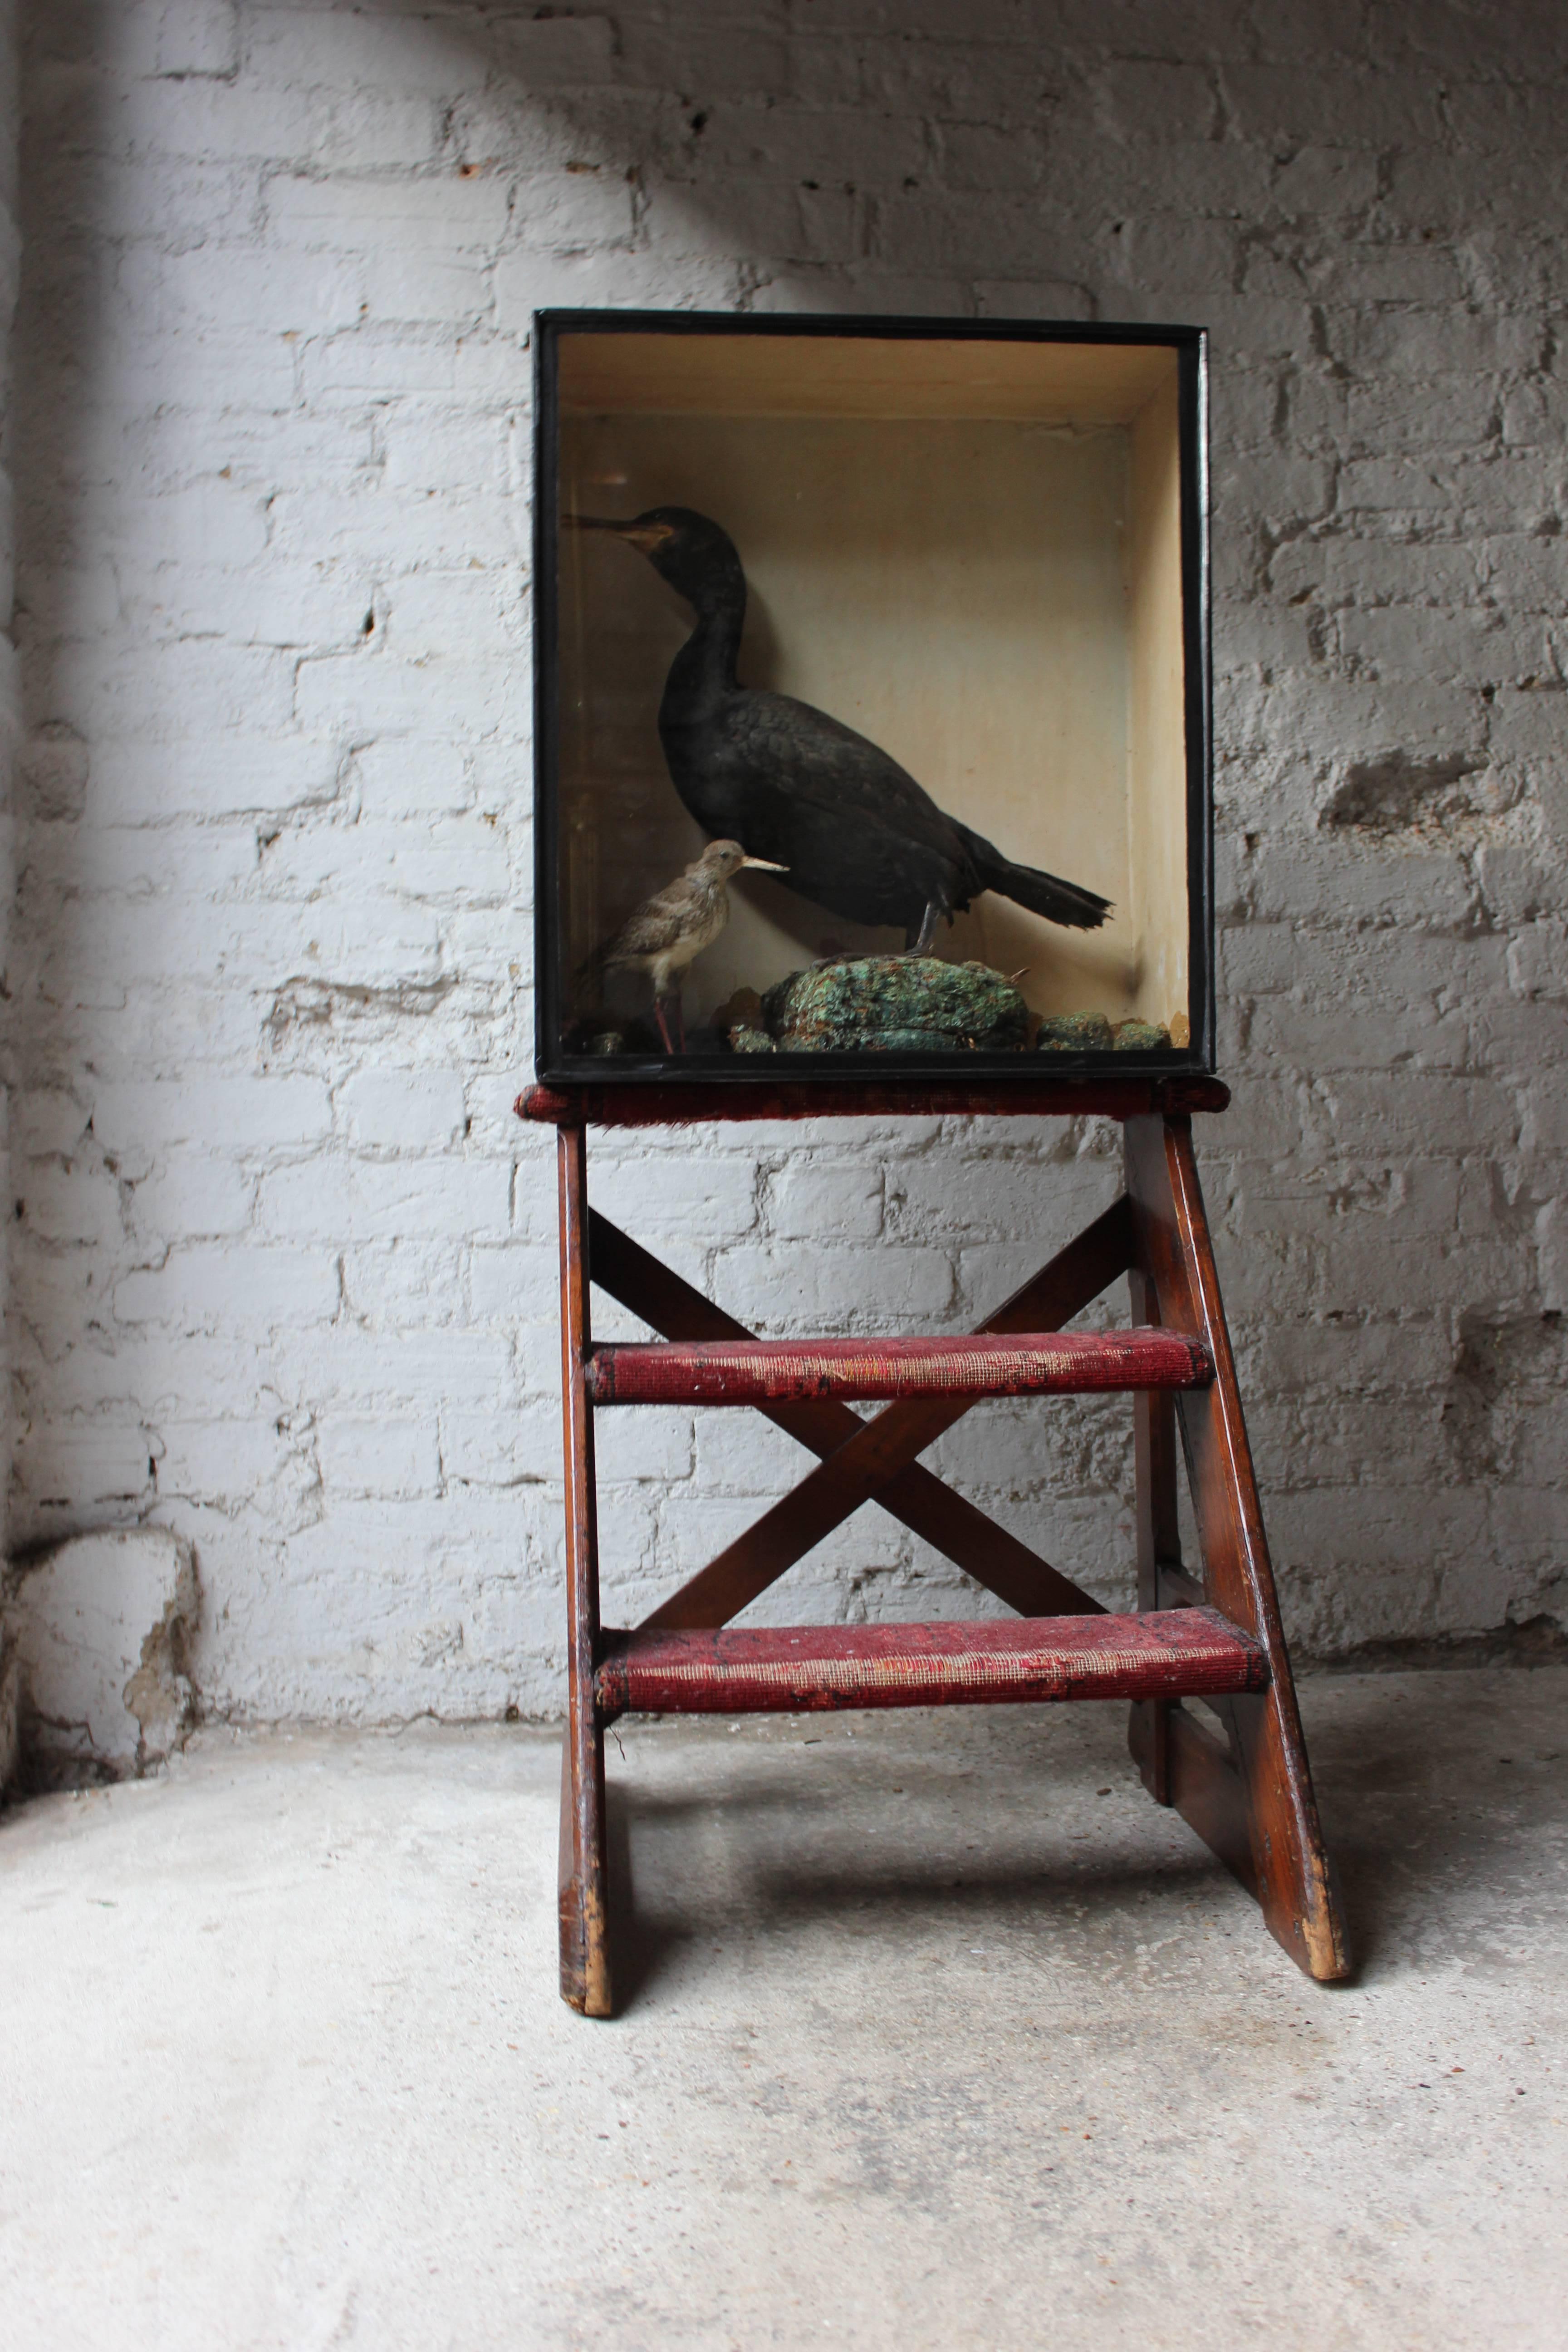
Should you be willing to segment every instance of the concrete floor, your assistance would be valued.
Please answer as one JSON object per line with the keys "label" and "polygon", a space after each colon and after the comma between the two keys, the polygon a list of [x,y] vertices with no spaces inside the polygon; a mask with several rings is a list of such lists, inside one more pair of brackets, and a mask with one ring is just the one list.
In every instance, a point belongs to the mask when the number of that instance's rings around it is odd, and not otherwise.
{"label": "concrete floor", "polygon": [[600,2026],[572,2017],[554,1996],[555,1741],[517,1729],[245,1738],[211,1732],[162,1780],[26,1804],[0,1823],[0,2307],[10,2348],[460,2347],[1052,2347],[1405,2352],[1568,2343],[1568,2086],[1563,2076],[1568,1960],[1568,1668],[1317,1679],[1303,1693],[1321,1788],[1363,1962],[1356,1985],[1326,1992],[1301,1979],[1182,1824],[1147,1801],[1123,1753],[1120,1708],[1010,1710],[625,1729],[612,1758],[622,1868],[636,1888],[621,2019]]}

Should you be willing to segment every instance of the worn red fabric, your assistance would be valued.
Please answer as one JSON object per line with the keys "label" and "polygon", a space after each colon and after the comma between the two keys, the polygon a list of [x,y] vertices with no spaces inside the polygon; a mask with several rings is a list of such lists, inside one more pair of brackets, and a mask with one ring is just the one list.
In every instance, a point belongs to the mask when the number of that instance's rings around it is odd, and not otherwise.
{"label": "worn red fabric", "polygon": [[595,1404],[671,1403],[740,1404],[826,1397],[865,1400],[915,1395],[1012,1396],[1037,1393],[1193,1388],[1207,1384],[1213,1370],[1206,1350],[1197,1339],[1159,1328],[1087,1334],[1035,1334],[877,1340],[818,1339],[801,1342],[637,1343],[600,1346],[587,1359],[587,1392]]}
{"label": "worn red fabric", "polygon": [[604,1633],[595,1696],[605,1713],[784,1712],[957,1703],[1216,1696],[1261,1689],[1269,1679],[1262,1646],[1211,1609],[1198,1608],[1131,1614],[935,1623]]}

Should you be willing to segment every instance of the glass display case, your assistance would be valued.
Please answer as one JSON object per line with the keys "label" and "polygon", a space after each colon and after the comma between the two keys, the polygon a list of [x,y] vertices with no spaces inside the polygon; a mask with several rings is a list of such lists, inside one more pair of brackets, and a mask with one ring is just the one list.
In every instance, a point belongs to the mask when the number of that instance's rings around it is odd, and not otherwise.
{"label": "glass display case", "polygon": [[1212,1069],[1214,1037],[1204,337],[1196,328],[554,311],[536,318],[536,786],[538,1072],[542,1080],[958,1073]]}

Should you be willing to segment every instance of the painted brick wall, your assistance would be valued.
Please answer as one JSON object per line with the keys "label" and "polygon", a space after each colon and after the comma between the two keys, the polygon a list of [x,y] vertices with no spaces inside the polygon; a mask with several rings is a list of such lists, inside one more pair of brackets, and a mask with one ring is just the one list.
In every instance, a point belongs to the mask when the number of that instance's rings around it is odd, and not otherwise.
{"label": "painted brick wall", "polygon": [[[10,1013],[19,1153],[11,1223],[17,1426],[11,1542],[151,1519],[195,1539],[206,1601],[197,1671],[209,1708],[246,1715],[547,1712],[561,1663],[551,1159],[509,1116],[530,1034],[528,328],[536,304],[594,302],[1207,320],[1215,331],[1224,1062],[1238,1102],[1203,1148],[1291,1624],[1318,1651],[1564,1612],[1562,1309],[1568,1304],[1568,1078],[1564,1078],[1563,150],[1568,23],[1560,9],[1229,0],[676,0],[598,10],[198,0],[30,0],[26,41],[19,627],[27,722]],[[705,1150],[639,1140],[598,1154],[603,1202],[767,1329],[959,1328],[1117,1181],[1103,1130],[921,1129],[737,1134]],[[613,1421],[603,1523],[613,1612],[689,1566],[747,1519],[800,1457],[735,1416]],[[1127,1455],[1115,1407],[976,1415],[940,1461],[1109,1596],[1128,1557]],[[872,1513],[776,1596],[781,1612],[927,1612],[953,1600]]]}

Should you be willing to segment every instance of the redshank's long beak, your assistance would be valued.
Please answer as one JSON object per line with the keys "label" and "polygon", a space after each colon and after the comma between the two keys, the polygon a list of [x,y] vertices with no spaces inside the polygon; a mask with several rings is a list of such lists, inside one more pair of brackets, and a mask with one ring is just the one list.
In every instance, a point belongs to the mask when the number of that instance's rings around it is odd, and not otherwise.
{"label": "redshank's long beak", "polygon": [[789,871],[786,866],[771,861],[747,856],[741,862],[742,868],[781,872]]}
{"label": "redshank's long beak", "polygon": [[646,523],[569,513],[562,519],[568,529],[603,531],[618,537],[646,555],[650,555],[676,537],[674,527],[664,522]]}

